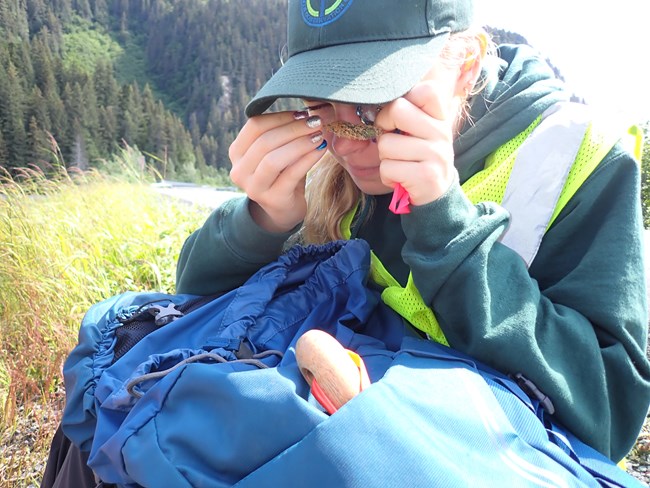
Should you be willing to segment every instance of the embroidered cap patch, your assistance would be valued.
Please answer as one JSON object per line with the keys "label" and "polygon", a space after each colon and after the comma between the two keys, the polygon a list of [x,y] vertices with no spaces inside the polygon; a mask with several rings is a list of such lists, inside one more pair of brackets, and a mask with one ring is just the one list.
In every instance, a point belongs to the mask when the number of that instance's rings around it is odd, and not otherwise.
{"label": "embroidered cap patch", "polygon": [[301,6],[302,16],[306,24],[313,27],[322,27],[335,21],[344,13],[354,0],[301,0]]}

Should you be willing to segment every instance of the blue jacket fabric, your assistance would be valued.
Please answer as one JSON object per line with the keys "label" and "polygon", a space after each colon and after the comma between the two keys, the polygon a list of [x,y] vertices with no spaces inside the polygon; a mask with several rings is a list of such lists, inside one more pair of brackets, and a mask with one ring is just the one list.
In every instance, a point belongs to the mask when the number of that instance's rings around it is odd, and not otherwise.
{"label": "blue jacket fabric", "polygon": [[[64,366],[67,400],[62,424],[65,434],[81,449],[90,453],[88,464],[103,481],[124,486],[180,487],[375,486],[638,486],[623,471],[544,417],[544,411],[508,378],[455,351],[416,337],[397,314],[382,304],[378,292],[367,286],[370,249],[365,241],[357,240],[294,248],[250,278],[244,285],[152,332],[115,361],[116,330],[123,325],[121,319],[153,302],[183,304],[195,296],[129,292],[92,306],[82,323],[78,344]],[[315,401],[295,362],[294,344],[303,332],[315,328],[327,331],[363,358],[373,384],[329,417]],[[242,342],[258,363],[239,359]],[[599,480],[604,470],[612,485]],[[549,441],[549,430],[557,431]]]}

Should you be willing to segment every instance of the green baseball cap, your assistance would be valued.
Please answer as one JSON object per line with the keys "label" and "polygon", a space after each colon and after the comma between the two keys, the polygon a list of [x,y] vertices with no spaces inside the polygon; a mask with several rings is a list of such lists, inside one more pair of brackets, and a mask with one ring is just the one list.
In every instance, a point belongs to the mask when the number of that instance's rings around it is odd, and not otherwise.
{"label": "green baseball cap", "polygon": [[246,107],[246,115],[250,117],[265,112],[277,98],[299,98],[361,104],[383,104],[404,95],[425,75],[451,33],[462,31],[470,27],[473,15],[472,0],[288,0],[288,59],[260,90]]}

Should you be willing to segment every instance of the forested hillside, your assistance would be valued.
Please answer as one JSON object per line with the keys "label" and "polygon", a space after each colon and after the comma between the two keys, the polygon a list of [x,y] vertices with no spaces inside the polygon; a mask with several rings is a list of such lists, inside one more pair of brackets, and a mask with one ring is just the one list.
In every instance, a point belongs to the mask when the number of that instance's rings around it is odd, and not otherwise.
{"label": "forested hillside", "polygon": [[248,0],[244,2],[219,0],[1,0],[0,5],[0,165],[8,169],[34,164],[44,167],[56,160],[69,166],[100,167],[109,156],[123,144],[138,147],[167,178],[194,179],[198,174],[209,175],[217,168],[226,166],[228,145],[243,122],[243,105],[280,63],[280,52],[285,36],[285,0]]}
{"label": "forested hillside", "polygon": [[[197,180],[216,175],[219,168],[228,169],[227,149],[244,121],[243,108],[252,95],[279,66],[286,35],[285,0],[0,0],[0,166],[10,169],[34,164],[45,169],[54,161],[81,168],[105,167],[114,152],[125,145],[136,147],[163,176],[170,179]],[[493,30],[497,42],[526,42],[523,37],[507,31]]]}

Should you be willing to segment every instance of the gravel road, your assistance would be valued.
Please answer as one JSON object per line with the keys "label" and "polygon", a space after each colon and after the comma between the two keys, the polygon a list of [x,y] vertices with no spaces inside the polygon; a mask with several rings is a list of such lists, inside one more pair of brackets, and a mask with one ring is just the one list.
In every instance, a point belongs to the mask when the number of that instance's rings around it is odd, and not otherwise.
{"label": "gravel road", "polygon": [[161,194],[176,198],[184,202],[201,206],[212,209],[216,208],[226,201],[233,198],[244,196],[244,194],[233,189],[222,189],[211,187],[163,182],[152,185],[155,190]]}

